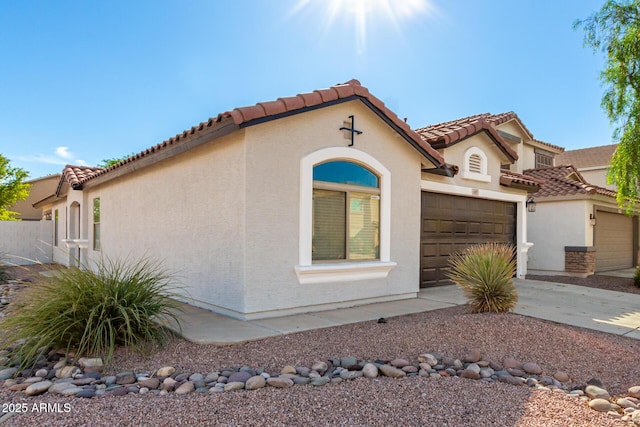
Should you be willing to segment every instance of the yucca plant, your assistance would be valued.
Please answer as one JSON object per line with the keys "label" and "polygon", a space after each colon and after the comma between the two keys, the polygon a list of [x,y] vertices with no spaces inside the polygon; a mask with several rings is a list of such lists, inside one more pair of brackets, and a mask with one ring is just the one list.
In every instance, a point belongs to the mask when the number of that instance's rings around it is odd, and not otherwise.
{"label": "yucca plant", "polygon": [[75,351],[76,358],[87,355],[104,357],[108,363],[118,345],[141,349],[148,343],[161,343],[169,336],[169,332],[157,324],[161,320],[172,320],[179,324],[176,313],[179,309],[172,276],[157,263],[146,259],[135,262],[101,260],[94,270],[85,267],[64,269],[44,282],[30,285],[21,295],[20,300],[10,306],[7,316],[0,322],[0,342],[8,344],[21,340],[25,342],[15,350],[23,366],[35,362],[42,352],[54,347]]}
{"label": "yucca plant", "polygon": [[452,256],[449,261],[451,268],[449,278],[462,288],[474,313],[489,312],[507,312],[513,310],[518,300],[518,294],[512,280],[516,270],[516,261],[514,257],[514,247],[508,244],[492,243],[471,245],[463,251]]}
{"label": "yucca plant", "polygon": [[635,270],[634,276],[633,278],[633,282],[636,287],[640,288],[640,265],[638,265]]}

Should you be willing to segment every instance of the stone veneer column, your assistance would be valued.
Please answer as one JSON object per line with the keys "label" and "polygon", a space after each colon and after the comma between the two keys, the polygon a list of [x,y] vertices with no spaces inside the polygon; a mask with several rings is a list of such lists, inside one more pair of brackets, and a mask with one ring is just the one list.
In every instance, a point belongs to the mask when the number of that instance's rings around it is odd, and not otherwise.
{"label": "stone veneer column", "polygon": [[590,246],[565,246],[565,272],[570,273],[574,273],[582,275],[589,275],[594,274],[596,263],[596,252],[594,247]]}

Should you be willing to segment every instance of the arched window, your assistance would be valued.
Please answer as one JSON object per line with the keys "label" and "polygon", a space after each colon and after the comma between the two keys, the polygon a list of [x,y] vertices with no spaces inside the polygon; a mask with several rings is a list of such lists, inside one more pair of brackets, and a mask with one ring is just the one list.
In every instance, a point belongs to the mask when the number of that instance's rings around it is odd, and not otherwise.
{"label": "arched window", "polygon": [[352,260],[376,260],[380,258],[380,191],[379,178],[375,173],[363,166],[349,161],[337,160],[319,164],[313,167],[313,205],[312,262]]}

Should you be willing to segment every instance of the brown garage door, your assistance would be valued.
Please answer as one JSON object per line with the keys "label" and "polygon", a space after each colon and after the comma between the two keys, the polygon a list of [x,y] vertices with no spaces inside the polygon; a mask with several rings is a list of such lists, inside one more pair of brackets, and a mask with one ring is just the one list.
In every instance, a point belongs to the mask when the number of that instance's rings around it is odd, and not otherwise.
{"label": "brown garage door", "polygon": [[598,211],[596,215],[597,219],[597,224],[595,228],[596,266],[596,271],[604,271],[629,268],[633,268],[633,221],[631,217],[621,214]]}
{"label": "brown garage door", "polygon": [[420,287],[425,287],[451,284],[447,277],[449,256],[472,244],[490,242],[516,243],[516,207],[515,203],[423,192],[422,197],[421,254],[421,282]]}

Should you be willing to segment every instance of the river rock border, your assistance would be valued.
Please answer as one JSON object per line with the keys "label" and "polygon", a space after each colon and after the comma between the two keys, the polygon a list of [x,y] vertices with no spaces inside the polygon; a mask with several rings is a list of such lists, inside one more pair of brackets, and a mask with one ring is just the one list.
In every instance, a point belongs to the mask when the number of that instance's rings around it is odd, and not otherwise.
{"label": "river rock border", "polygon": [[488,382],[501,382],[517,386],[527,386],[540,391],[561,393],[583,401],[594,410],[607,413],[610,417],[640,425],[640,386],[631,387],[626,396],[613,399],[598,379],[590,379],[587,384],[571,386],[568,374],[560,371],[548,376],[535,362],[522,363],[511,356],[503,358],[501,363],[483,359],[481,351],[474,350],[460,360],[435,353],[423,353],[411,361],[401,358],[390,360],[363,360],[352,356],[336,357],[314,363],[310,366],[285,366],[278,372],[268,372],[263,368],[252,368],[248,366],[236,366],[206,373],[180,372],[173,367],[166,366],[151,372],[122,372],[112,376],[102,376],[103,362],[101,358],[80,358],[75,362],[61,351],[52,350],[31,369],[19,371],[17,367],[11,366],[13,347],[0,352],[0,379],[9,390],[31,396],[47,393],[80,398],[92,398],[104,395],[148,394],[164,396],[169,394],[184,395],[192,393],[223,393],[241,390],[250,391],[267,387],[284,388],[304,385],[317,387],[362,378],[371,379],[383,376],[397,379],[416,376],[437,380],[443,377],[455,377]]}

